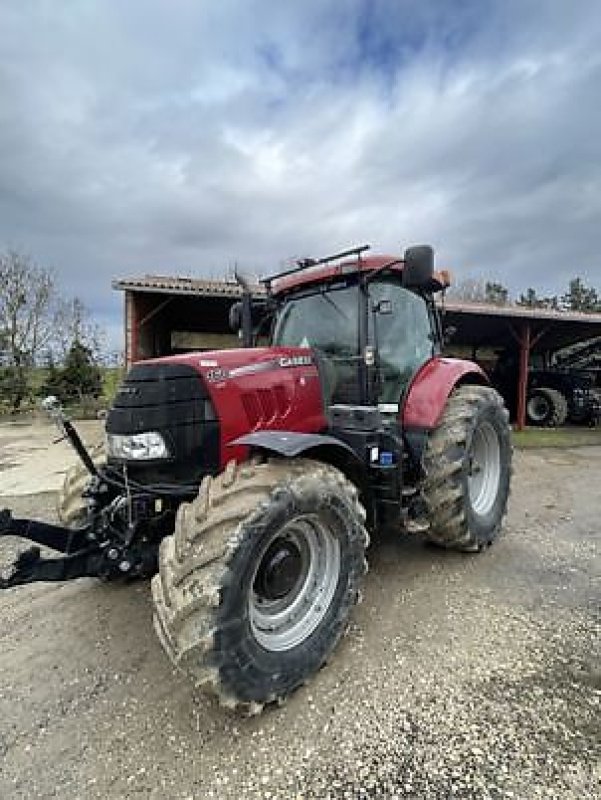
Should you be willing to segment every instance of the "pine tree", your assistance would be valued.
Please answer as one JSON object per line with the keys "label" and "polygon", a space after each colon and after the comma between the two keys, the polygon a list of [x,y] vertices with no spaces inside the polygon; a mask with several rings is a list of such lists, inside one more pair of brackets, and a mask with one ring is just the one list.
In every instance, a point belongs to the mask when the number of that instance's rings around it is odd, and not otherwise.
{"label": "pine tree", "polygon": [[601,304],[600,299],[595,288],[586,286],[580,277],[576,277],[570,281],[568,292],[562,298],[563,306],[568,310],[586,312],[593,312],[601,309]]}
{"label": "pine tree", "polygon": [[100,370],[94,360],[91,349],[86,346],[76,339],[68,351],[64,367],[57,371],[61,398],[70,399],[88,397],[98,398],[102,391],[102,378]]}
{"label": "pine tree", "polygon": [[501,284],[496,282],[486,282],[485,291],[486,302],[490,304],[502,306],[507,304],[508,300],[508,289]]}

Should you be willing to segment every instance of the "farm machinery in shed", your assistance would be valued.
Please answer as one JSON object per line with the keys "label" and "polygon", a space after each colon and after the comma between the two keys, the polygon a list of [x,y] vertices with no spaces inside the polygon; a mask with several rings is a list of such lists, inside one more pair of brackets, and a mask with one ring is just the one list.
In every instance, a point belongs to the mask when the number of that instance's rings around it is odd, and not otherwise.
{"label": "farm machinery in shed", "polygon": [[[552,428],[561,426],[566,423],[593,427],[601,422],[601,373],[599,369],[601,358],[601,338],[589,339],[553,352],[544,352],[533,357],[528,370],[526,412],[528,424],[535,426]],[[518,382],[519,369],[516,357],[511,352],[501,351],[490,379],[504,398],[511,413],[515,412],[515,387]]]}
{"label": "farm machinery in shed", "polygon": [[[449,284],[448,274],[434,272],[432,248],[421,246],[407,249],[402,257],[368,255],[366,246],[316,260],[305,260],[266,281],[266,297],[255,302],[247,292],[230,316],[249,348],[169,356],[132,365],[106,419],[106,448],[88,451],[57,403],[48,406],[82,461],[67,474],[59,503],[60,525],[13,517],[8,509],[0,513],[0,535],[20,536],[36,544],[20,555],[0,587],[92,576],[108,579],[152,577],[155,630],[173,662],[224,703],[253,710],[288,696],[324,663],[345,630],[365,572],[368,538],[387,528],[421,535],[442,547],[475,553],[486,548],[499,534],[509,492],[511,449],[508,415],[501,398],[475,363],[442,357],[443,330],[434,297]],[[270,347],[252,347],[259,332],[270,329]],[[60,557],[43,557],[39,545],[61,552]]]}

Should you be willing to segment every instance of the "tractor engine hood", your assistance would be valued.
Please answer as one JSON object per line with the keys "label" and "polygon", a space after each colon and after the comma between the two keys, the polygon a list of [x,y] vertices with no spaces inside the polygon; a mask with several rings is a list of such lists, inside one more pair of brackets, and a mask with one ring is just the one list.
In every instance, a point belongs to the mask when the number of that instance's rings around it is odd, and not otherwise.
{"label": "tractor engine hood", "polygon": [[233,458],[242,457],[244,448],[229,445],[237,438],[257,430],[282,430],[309,433],[321,432],[327,427],[318,368],[314,352],[310,348],[288,347],[266,347],[189,353],[144,362],[147,366],[170,364],[192,367],[199,374],[212,403],[220,428],[220,468]]}

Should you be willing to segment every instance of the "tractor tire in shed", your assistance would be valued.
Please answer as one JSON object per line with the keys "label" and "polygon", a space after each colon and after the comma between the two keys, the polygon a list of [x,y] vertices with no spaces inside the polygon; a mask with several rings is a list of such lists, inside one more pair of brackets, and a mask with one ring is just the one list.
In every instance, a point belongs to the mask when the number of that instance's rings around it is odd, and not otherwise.
{"label": "tractor tire in shed", "polygon": [[[91,478],[90,474],[81,461],[78,459],[76,464],[67,471],[58,497],[57,512],[60,522],[69,527],[75,527],[83,522],[86,514],[86,502],[82,495],[89,483]],[[106,461],[106,453],[104,443],[100,443],[88,449],[93,462],[97,466],[103,465]]]}
{"label": "tractor tire in shed", "polygon": [[560,391],[554,389],[543,387],[532,389],[528,396],[526,409],[528,422],[534,426],[549,427],[558,427],[564,424],[568,415],[568,406],[566,398]]}
{"label": "tractor tire in shed", "polygon": [[179,508],[174,534],[161,542],[158,574],[152,581],[155,630],[173,663],[184,670],[201,688],[218,696],[222,704],[258,713],[265,704],[284,699],[322,666],[344,632],[366,568],[364,553],[369,539],[364,525],[365,513],[354,486],[335,467],[304,459],[289,461],[276,459],[263,462],[230,463],[220,476],[204,478],[197,499]]}
{"label": "tractor tire in shed", "polygon": [[421,498],[428,526],[426,535],[432,542],[447,548],[471,552],[480,551],[493,542],[500,530],[508,499],[510,483],[512,451],[508,413],[499,394],[490,387],[466,385],[458,388],[451,394],[439,425],[430,435],[425,448],[423,460],[424,476],[421,487]]}

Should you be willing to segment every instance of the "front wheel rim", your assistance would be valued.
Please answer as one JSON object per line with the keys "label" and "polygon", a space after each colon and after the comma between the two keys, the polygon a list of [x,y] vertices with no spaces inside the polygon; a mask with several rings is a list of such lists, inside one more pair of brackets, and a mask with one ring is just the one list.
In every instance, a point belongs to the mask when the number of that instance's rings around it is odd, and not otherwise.
{"label": "front wheel rim", "polygon": [[479,424],[473,435],[469,454],[468,481],[468,491],[472,509],[477,515],[484,516],[491,511],[498,496],[501,474],[501,459],[499,439],[496,429],[490,422],[485,421]]}
{"label": "front wheel rim", "polygon": [[[257,567],[252,577],[248,606],[250,626],[257,642],[266,650],[276,652],[290,650],[305,641],[317,628],[328,612],[339,581],[340,571],[340,546],[338,540],[316,515],[303,515],[289,522],[264,543]],[[286,588],[285,593],[266,590],[266,586],[273,586],[273,569],[278,566],[277,549],[280,545],[285,552],[293,554],[292,561],[283,556],[280,561],[288,571],[279,585]],[[290,574],[290,570],[298,567],[295,580]],[[265,572],[271,568],[272,572],[269,576],[271,583],[266,579]]]}

